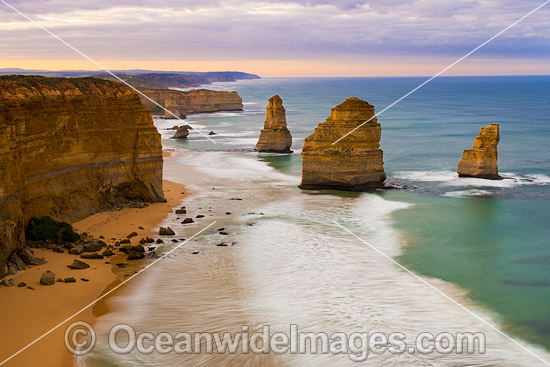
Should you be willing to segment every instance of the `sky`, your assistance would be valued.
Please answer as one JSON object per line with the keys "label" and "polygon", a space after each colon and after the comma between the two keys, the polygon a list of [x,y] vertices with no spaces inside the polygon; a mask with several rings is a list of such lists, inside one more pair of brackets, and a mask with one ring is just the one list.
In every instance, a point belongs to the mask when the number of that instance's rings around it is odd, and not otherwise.
{"label": "sky", "polygon": [[[138,69],[202,71],[235,70],[259,74],[264,77],[309,76],[397,76],[434,75],[543,3],[546,0],[408,0],[369,1],[365,0],[270,0],[254,1],[232,0],[23,0],[3,0],[109,69]],[[548,4],[448,71],[444,75],[550,74],[550,4]],[[19,68],[52,70],[99,69],[90,62],[0,2],[0,68]]]}

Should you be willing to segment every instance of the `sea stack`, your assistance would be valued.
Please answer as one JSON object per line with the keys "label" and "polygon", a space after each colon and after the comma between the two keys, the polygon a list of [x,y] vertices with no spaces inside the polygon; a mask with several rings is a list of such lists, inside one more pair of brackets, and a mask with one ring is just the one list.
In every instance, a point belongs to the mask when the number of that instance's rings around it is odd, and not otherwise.
{"label": "sea stack", "polygon": [[[383,165],[383,152],[380,148],[381,128],[375,116],[374,106],[358,98],[353,97],[347,99],[342,103],[332,109],[329,117],[315,129],[314,133],[306,138],[302,151],[302,181],[299,188],[306,189],[335,189],[355,191],[362,191],[383,188],[386,177]],[[362,124],[363,125],[340,141],[333,145],[334,142]]]}
{"label": "sea stack", "polygon": [[183,125],[184,126],[179,126],[177,127],[176,132],[172,138],[173,139],[185,139],[188,137],[189,133],[187,126]]}
{"label": "sea stack", "polygon": [[292,144],[292,137],[290,132],[287,127],[286,118],[286,112],[283,106],[282,100],[278,94],[269,99],[268,105],[266,108],[266,119],[257,144],[256,145],[258,152],[288,153],[292,152],[290,148]]}
{"label": "sea stack", "polygon": [[461,159],[458,164],[457,172],[460,177],[471,177],[496,180],[502,178],[498,173],[498,167],[497,163],[498,157],[497,148],[500,138],[498,124],[491,124],[490,126],[482,127],[479,134],[476,138],[473,145],[473,149],[465,150]]}

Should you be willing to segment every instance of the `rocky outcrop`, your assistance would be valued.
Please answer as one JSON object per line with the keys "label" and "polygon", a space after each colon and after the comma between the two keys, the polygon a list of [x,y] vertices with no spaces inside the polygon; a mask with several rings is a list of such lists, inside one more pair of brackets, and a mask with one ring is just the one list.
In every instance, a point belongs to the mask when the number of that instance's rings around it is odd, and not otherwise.
{"label": "rocky outcrop", "polygon": [[185,126],[178,126],[176,132],[172,138],[173,139],[186,139],[189,134],[189,131],[187,127]]}
{"label": "rocky outcrop", "polygon": [[192,90],[185,92],[176,90],[164,89],[143,89],[142,92],[154,101],[170,111],[171,113],[166,112],[145,97],[141,96],[142,103],[154,114],[164,115],[165,118],[174,118],[173,114],[180,118],[184,118],[189,114],[194,114],[208,112],[231,111],[240,111],[243,109],[242,98],[234,91],[214,91],[202,89],[196,90]]}
{"label": "rocky outcrop", "polygon": [[[344,102],[332,109],[329,117],[315,129],[314,133],[306,138],[302,151],[302,181],[300,185],[301,189],[318,189],[322,188],[358,191],[371,190],[384,187],[386,176],[383,165],[383,153],[380,149],[381,127],[374,115],[374,106],[358,98],[348,98]],[[372,117],[372,119],[342,140],[333,145],[334,142]]]}
{"label": "rocky outcrop", "polygon": [[459,161],[457,171],[460,177],[471,177],[489,179],[501,179],[498,173],[498,155],[497,148],[500,138],[498,124],[491,124],[490,126],[482,127],[479,134],[476,138],[473,145],[473,149],[465,150],[462,159]]}
{"label": "rocky outcrop", "polygon": [[281,99],[277,94],[269,99],[268,105],[266,108],[266,119],[258,141],[256,145],[258,152],[290,153],[291,152],[290,148],[292,144],[292,137],[287,127],[286,118],[286,112],[283,106]]}
{"label": "rocky outcrop", "polygon": [[80,78],[72,79],[37,77],[9,76],[0,78],[0,178],[0,276],[4,275],[7,256],[25,242],[25,227],[31,218],[45,216],[68,221],[79,219],[95,212],[148,202],[164,201],[162,186],[162,149],[160,136],[153,124],[149,111],[142,105],[136,92],[121,84],[93,78]]}

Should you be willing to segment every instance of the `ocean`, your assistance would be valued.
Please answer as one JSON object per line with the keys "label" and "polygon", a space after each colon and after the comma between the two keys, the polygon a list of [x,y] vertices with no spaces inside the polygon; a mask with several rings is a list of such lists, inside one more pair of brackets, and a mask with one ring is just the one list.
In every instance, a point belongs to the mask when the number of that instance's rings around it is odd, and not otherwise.
{"label": "ocean", "polygon": [[[172,214],[163,225],[169,225],[184,239],[215,221],[214,226],[133,280],[133,284],[109,300],[117,310],[98,320],[99,342],[93,353],[78,361],[88,366],[111,365],[147,365],[172,366],[186,361],[191,365],[227,365],[326,366],[354,364],[346,355],[168,355],[132,353],[116,357],[107,349],[105,337],[114,323],[126,322],[139,331],[207,331],[218,332],[239,330],[242,324],[257,328],[265,324],[281,331],[296,323],[303,330],[334,332],[374,331],[407,333],[408,341],[420,332],[483,332],[488,339],[486,355],[429,354],[371,355],[364,364],[376,366],[527,366],[544,365],[521,346],[548,361],[550,348],[550,100],[550,76],[510,76],[502,77],[440,77],[377,117],[383,129],[381,142],[388,181],[408,185],[410,189],[362,193],[299,190],[303,139],[328,117],[331,108],[352,96],[364,99],[381,111],[427,78],[274,78],[207,85],[208,89],[239,91],[244,103],[244,111],[189,115],[188,123],[206,133],[214,130],[215,145],[192,131],[187,141],[170,140],[176,120],[155,119],[166,149],[175,150],[165,161],[164,178],[185,184],[193,194],[184,201],[190,216],[205,215],[188,226]],[[482,126],[500,123],[499,169],[505,180],[495,181],[456,177],[456,166],[464,149],[469,149]],[[288,127],[293,136],[293,155],[258,154],[252,151],[263,126],[267,99],[279,93],[286,109]],[[334,223],[339,223],[498,329],[493,329],[345,231]],[[166,245],[158,250],[167,252],[173,245]]]}

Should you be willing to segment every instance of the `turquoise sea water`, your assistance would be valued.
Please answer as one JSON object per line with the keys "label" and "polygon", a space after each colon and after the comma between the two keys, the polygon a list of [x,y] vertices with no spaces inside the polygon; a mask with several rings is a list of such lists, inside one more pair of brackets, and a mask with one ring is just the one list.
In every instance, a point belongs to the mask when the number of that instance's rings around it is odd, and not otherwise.
{"label": "turquoise sea water", "polygon": [[[520,76],[514,77],[443,77],[437,79],[379,116],[383,131],[381,144],[384,151],[385,168],[390,181],[415,186],[417,190],[385,192],[381,194],[385,199],[415,204],[393,214],[393,226],[408,242],[397,260],[418,273],[445,280],[467,290],[471,298],[492,310],[505,330],[528,341],[550,349],[550,86],[550,76]],[[369,101],[378,112],[426,79],[422,78],[292,78],[288,79],[269,79],[215,84],[209,88],[238,91],[246,105],[243,113],[225,113],[191,116],[188,122],[216,132],[216,146],[193,134],[188,142],[166,141],[165,145],[194,150],[240,150],[253,148],[264,118],[266,101],[274,94],[280,94],[287,112],[287,121],[294,138],[293,148],[297,154],[280,156],[260,155],[255,158],[283,173],[298,177],[300,173],[300,151],[304,138],[328,116],[330,109],[352,95]],[[458,179],[454,173],[463,149],[470,148],[480,127],[497,122],[501,125],[501,141],[499,147],[499,169],[508,179],[496,182],[470,179]]]}

